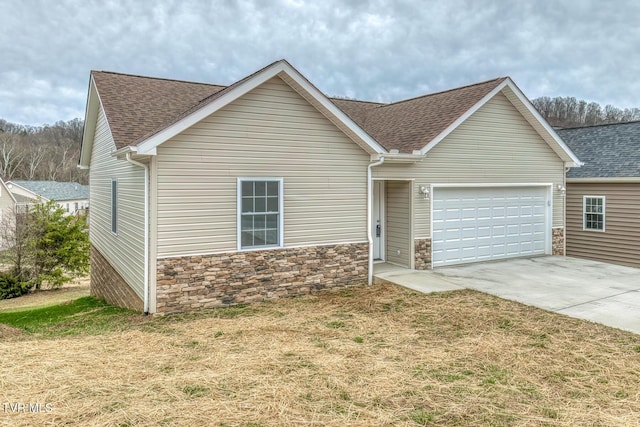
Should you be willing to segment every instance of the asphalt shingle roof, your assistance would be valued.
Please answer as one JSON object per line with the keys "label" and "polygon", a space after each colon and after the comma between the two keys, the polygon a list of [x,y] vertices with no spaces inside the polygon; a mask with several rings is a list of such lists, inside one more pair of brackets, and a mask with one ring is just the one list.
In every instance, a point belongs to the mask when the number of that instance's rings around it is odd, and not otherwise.
{"label": "asphalt shingle roof", "polygon": [[224,86],[147,77],[100,71],[92,71],[92,75],[108,120],[112,135],[117,149],[136,144],[139,140],[147,135],[151,135],[173,123],[175,119],[198,104],[204,99],[222,90]]}
{"label": "asphalt shingle roof", "polygon": [[63,201],[66,200],[80,200],[89,198],[89,185],[83,185],[73,182],[41,181],[31,181],[13,180],[11,182],[24,188],[49,200]]}
{"label": "asphalt shingle roof", "polygon": [[584,164],[581,168],[572,168],[567,174],[568,178],[626,177],[640,177],[640,122],[600,125],[576,128],[558,129],[557,133]]}
{"label": "asphalt shingle roof", "polygon": [[[147,77],[100,71],[92,71],[92,75],[108,120],[117,149],[136,144],[216,99],[223,93],[254,75],[248,76],[230,86],[223,86]],[[507,78],[500,78],[485,82],[388,104],[334,98],[330,100],[387,150],[396,149],[406,153],[421,149]]]}

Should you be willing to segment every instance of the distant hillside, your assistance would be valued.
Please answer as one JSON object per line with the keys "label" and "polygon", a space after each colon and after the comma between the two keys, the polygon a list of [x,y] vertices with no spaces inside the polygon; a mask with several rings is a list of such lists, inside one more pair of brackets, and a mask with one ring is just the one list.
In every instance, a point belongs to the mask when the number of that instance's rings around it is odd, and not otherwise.
{"label": "distant hillside", "polygon": [[607,104],[603,109],[598,103],[578,100],[574,97],[541,97],[532,100],[533,105],[540,113],[552,126],[565,127],[572,127],[612,123],[616,123],[640,120],[640,108],[622,109]]}
{"label": "distant hillside", "polygon": [[88,184],[88,172],[77,168],[80,151],[83,129],[83,120],[75,119],[66,122],[60,121],[52,125],[37,126],[27,126],[14,124],[0,118],[0,176],[5,180],[41,180],[74,181],[84,184]]}

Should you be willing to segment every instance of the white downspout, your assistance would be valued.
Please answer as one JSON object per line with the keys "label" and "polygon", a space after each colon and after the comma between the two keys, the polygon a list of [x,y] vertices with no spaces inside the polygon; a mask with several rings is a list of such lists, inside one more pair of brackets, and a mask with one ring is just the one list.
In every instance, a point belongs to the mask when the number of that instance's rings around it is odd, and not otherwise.
{"label": "white downspout", "polygon": [[144,291],[143,306],[145,316],[149,313],[149,201],[149,166],[131,159],[131,152],[126,152],[126,161],[134,165],[142,167],[144,170]]}
{"label": "white downspout", "polygon": [[367,171],[367,184],[368,188],[367,197],[367,232],[369,249],[368,247],[368,283],[370,286],[373,282],[373,254],[372,215],[372,201],[373,197],[372,168],[380,165],[384,162],[385,158],[381,157],[379,161],[369,164]]}

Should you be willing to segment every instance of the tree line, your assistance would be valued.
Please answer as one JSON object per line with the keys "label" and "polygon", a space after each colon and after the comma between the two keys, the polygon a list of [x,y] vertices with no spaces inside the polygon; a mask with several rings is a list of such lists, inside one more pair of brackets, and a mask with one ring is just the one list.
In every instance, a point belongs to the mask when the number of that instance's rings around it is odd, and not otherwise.
{"label": "tree line", "polygon": [[88,184],[88,172],[77,168],[79,157],[84,124],[82,120],[77,118],[69,121],[59,121],[52,125],[32,126],[16,124],[0,119],[0,176],[5,180],[45,180],[69,182],[78,182],[82,184]]}
{"label": "tree line", "polygon": [[[69,121],[59,121],[52,125],[34,126],[16,124],[0,119],[0,177],[5,180],[46,180],[76,182],[88,185],[88,172],[77,168],[80,152],[84,124],[82,119],[77,118]],[[533,105],[552,126],[563,127],[573,127],[640,120],[640,108],[629,108],[621,109],[611,105],[602,106],[595,102],[589,102],[571,97],[550,97],[544,96],[532,100]]]}
{"label": "tree line", "polygon": [[640,120],[640,108],[628,108],[622,109],[611,105],[607,105],[603,108],[599,103],[582,100],[578,100],[574,97],[555,97],[553,98],[544,96],[532,100],[532,104],[540,113],[552,126],[563,127],[576,127],[593,125],[634,121]]}

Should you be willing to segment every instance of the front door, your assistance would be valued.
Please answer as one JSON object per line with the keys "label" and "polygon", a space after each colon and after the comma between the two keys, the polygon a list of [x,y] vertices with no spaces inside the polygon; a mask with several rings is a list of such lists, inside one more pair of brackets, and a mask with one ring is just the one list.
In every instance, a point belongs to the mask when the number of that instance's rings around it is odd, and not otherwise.
{"label": "front door", "polygon": [[384,229],[385,217],[384,219],[385,207],[384,200],[385,190],[384,181],[374,181],[372,219],[373,251],[374,260],[380,261],[385,259],[384,246],[384,235],[385,231]]}

